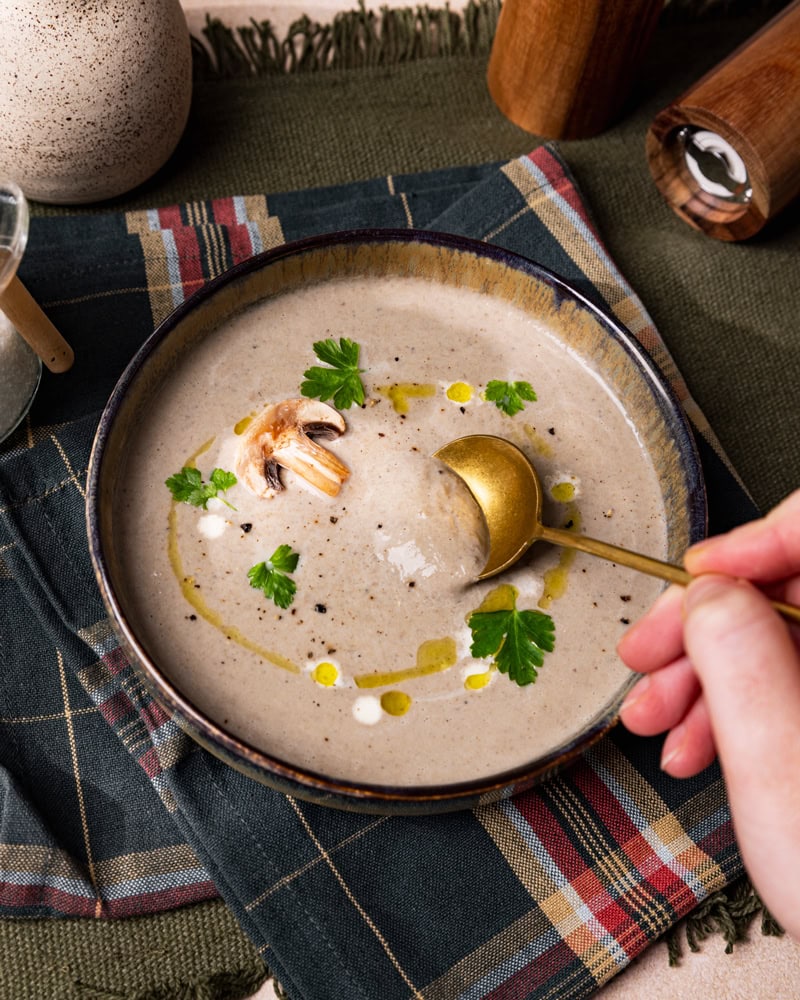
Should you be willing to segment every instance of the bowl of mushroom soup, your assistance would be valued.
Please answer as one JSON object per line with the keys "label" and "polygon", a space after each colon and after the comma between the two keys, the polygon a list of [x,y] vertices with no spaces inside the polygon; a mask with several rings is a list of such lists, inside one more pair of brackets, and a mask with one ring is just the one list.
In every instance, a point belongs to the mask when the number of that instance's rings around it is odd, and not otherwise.
{"label": "bowl of mushroom soup", "polygon": [[434,812],[471,807],[521,791],[575,759],[613,726],[631,678],[614,651],[623,630],[655,599],[663,584],[617,565],[541,544],[499,577],[478,581],[488,542],[480,511],[463,482],[433,456],[446,442],[474,432],[504,437],[524,449],[543,479],[548,522],[673,561],[705,532],[705,492],[692,434],[682,410],[653,362],[630,333],[546,269],[502,249],[440,233],[365,231],[322,236],[282,246],[236,266],[204,287],[157,327],[123,374],[101,418],[90,464],[87,508],[89,543],[98,582],[120,645],[157,700],[195,740],[232,766],[279,790],[334,807],[380,813]]}

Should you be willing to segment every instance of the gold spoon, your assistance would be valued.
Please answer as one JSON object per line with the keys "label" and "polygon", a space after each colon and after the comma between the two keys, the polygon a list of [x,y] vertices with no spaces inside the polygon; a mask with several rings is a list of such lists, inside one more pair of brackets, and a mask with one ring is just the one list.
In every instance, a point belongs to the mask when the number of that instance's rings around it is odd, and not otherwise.
{"label": "gold spoon", "polygon": [[[460,438],[442,447],[433,454],[464,481],[484,516],[489,536],[489,555],[478,580],[497,575],[518,560],[535,541],[542,540],[561,546],[576,549],[673,583],[687,585],[693,578],[684,568],[564,529],[548,527],[541,523],[542,488],[536,471],[524,453],[509,441],[492,435],[474,435]],[[800,607],[772,600],[771,605],[787,618],[800,622]]]}

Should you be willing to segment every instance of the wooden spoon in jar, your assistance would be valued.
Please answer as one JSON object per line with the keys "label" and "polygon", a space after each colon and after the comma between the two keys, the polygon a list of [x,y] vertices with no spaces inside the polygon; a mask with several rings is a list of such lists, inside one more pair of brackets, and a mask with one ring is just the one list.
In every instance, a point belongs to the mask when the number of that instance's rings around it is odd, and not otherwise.
{"label": "wooden spoon in jar", "polygon": [[72,366],[74,359],[74,351],[46,315],[15,273],[0,294],[0,307],[16,330],[35,352],[50,371],[57,373],[65,372]]}

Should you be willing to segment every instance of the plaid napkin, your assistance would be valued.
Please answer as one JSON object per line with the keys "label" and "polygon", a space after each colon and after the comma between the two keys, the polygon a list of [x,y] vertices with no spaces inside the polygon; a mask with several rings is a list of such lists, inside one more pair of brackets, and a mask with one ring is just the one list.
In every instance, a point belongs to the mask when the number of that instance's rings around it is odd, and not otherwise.
{"label": "plaid napkin", "polygon": [[236,773],[190,741],[146,693],[116,644],[91,573],[84,528],[85,474],[99,411],[127,361],[159,320],[193,291],[236,261],[293,238],[346,228],[410,226],[459,233],[503,245],[555,270],[616,316],[643,342],[675,387],[695,428],[709,490],[712,533],[757,515],[689,395],[642,305],[609,259],[564,164],[551,146],[515,161],[280,195],[229,198],[147,211],[35,218],[20,275],[75,347],[78,360],[72,373],[46,379],[27,424],[0,451],[0,916],[121,916],[154,912],[221,894],[293,1000],[336,998],[576,998],[590,995],[682,916],[742,872],[719,770],[715,765],[693,780],[675,781],[659,771],[660,739],[636,739],[620,726],[561,776],[503,803],[438,817],[373,817],[334,811],[278,794]]}

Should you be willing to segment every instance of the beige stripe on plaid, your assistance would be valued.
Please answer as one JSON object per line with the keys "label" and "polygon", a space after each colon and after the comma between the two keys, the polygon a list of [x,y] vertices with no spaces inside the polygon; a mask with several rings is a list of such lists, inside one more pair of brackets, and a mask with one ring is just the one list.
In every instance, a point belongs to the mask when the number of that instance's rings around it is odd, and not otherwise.
{"label": "beige stripe on plaid", "polygon": [[[201,867],[198,858],[188,845],[182,844],[171,847],[158,848],[150,851],[135,852],[95,861],[94,868],[96,883],[102,893],[112,887],[139,879],[152,878]],[[32,873],[38,876],[44,871],[53,879],[84,881],[88,874],[66,851],[48,846],[0,843],[0,868],[8,872]]]}
{"label": "beige stripe on plaid", "polygon": [[687,385],[638,296],[632,291],[604,252],[598,252],[599,240],[596,245],[587,239],[585,231],[568,217],[541,187],[534,176],[516,159],[502,167],[503,172],[524,198],[529,210],[535,214],[562,246],[569,248],[570,255],[580,269],[601,293],[615,316],[639,341],[655,362],[675,393],[693,424],[723,462],[745,492],[745,487],[726,455],[716,435],[690,393]]}
{"label": "beige stripe on plaid", "polygon": [[[541,911],[531,909],[455,964],[443,975],[426,986],[423,992],[423,1000],[458,1000],[471,985],[481,980],[488,970],[499,967],[512,960],[531,943],[550,931],[551,927],[547,919]],[[560,996],[568,995],[572,979],[580,979],[583,973],[578,969],[573,972],[565,972],[559,980],[557,991]]]}

